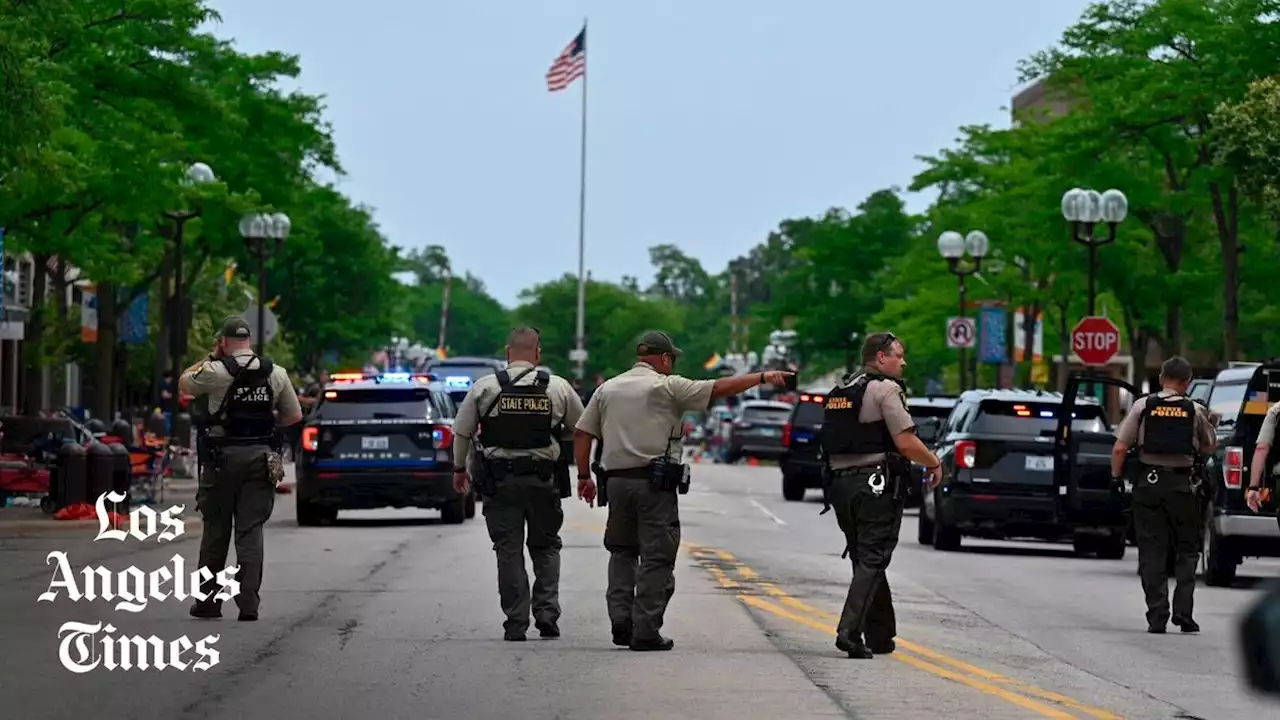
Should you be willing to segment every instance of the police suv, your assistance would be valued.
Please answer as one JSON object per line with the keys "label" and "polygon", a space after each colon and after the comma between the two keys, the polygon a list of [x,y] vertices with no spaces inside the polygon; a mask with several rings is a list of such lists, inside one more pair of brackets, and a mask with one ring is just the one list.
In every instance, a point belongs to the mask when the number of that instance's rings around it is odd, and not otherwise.
{"label": "police suv", "polygon": [[497,373],[507,368],[507,361],[492,357],[480,357],[460,356],[452,358],[431,360],[427,362],[424,369],[428,373],[438,378],[456,404],[461,404],[472,384],[482,377]]}
{"label": "police suv", "polygon": [[452,485],[452,426],[457,408],[444,384],[428,374],[392,373],[338,373],[324,389],[319,402],[305,422],[302,434],[302,452],[297,461],[296,505],[298,523],[305,526],[334,521],[339,510],[414,507],[440,509],[444,522],[461,523],[475,514],[474,490],[464,496],[456,493]]}
{"label": "police suv", "polygon": [[[944,484],[924,494],[918,525],[918,541],[939,550],[958,550],[963,535],[992,539],[1035,538],[1049,540],[1071,539],[1079,554],[1095,552],[1101,558],[1119,559],[1125,555],[1127,520],[1122,506],[1110,497],[1109,453],[1115,439],[1101,406],[1094,398],[1082,398],[1065,405],[1062,394],[1020,390],[973,390],[963,393],[939,432],[935,450],[944,467]],[[1070,488],[1055,465],[1061,451],[1055,441],[1060,434],[1071,437],[1070,456],[1086,456],[1089,461],[1072,467]],[[1094,504],[1094,486],[1104,495]],[[1078,502],[1082,486],[1089,497]]]}

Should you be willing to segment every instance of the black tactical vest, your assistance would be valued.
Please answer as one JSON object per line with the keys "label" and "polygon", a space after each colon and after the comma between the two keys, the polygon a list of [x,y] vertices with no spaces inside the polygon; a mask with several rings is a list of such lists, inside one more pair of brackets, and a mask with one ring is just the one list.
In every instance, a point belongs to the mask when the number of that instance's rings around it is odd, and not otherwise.
{"label": "black tactical vest", "polygon": [[834,388],[827,396],[824,409],[823,424],[819,434],[822,448],[828,456],[841,455],[858,455],[897,452],[886,423],[882,420],[863,424],[858,418],[865,393],[870,382],[874,380],[889,380],[902,387],[899,380],[878,373],[864,372],[848,386]]}
{"label": "black tactical vest", "polygon": [[274,368],[273,363],[264,358],[259,358],[259,366],[251,369],[244,367],[233,357],[220,357],[220,362],[233,378],[232,385],[228,389],[221,406],[210,418],[210,425],[221,427],[223,431],[221,437],[233,441],[270,441],[275,433],[274,394],[270,384],[270,378]]}
{"label": "black tactical vest", "polygon": [[513,385],[508,372],[504,370],[496,375],[501,389],[499,395],[490,406],[491,410],[480,420],[482,441],[485,448],[502,448],[512,450],[527,450],[545,448],[552,444],[552,405],[547,390],[551,376],[544,371],[538,371],[534,383],[525,385]]}
{"label": "black tactical vest", "polygon": [[1160,397],[1157,393],[1148,396],[1140,423],[1145,431],[1140,451],[1144,453],[1176,455],[1193,455],[1195,451],[1194,441],[1197,408],[1195,402],[1184,396]]}

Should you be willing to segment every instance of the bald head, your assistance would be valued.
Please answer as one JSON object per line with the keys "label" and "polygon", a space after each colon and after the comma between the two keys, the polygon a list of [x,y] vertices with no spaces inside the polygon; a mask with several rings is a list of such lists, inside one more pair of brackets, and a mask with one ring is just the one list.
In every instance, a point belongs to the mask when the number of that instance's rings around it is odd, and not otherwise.
{"label": "bald head", "polygon": [[507,339],[506,352],[508,362],[523,361],[536,365],[540,360],[540,333],[536,328],[528,327],[520,327],[511,331]]}

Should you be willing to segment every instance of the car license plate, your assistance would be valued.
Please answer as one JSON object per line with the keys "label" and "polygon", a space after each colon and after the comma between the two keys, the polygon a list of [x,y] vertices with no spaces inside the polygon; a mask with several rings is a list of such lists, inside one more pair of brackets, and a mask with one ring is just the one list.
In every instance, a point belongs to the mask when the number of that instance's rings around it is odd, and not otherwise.
{"label": "car license plate", "polygon": [[771,437],[775,437],[781,434],[779,430],[773,429],[763,429],[759,432],[762,436]]}
{"label": "car license plate", "polygon": [[385,450],[389,448],[389,438],[385,436],[362,437],[362,449],[367,450]]}
{"label": "car license plate", "polygon": [[1025,469],[1035,471],[1052,471],[1054,468],[1054,458],[1051,456],[1027,456],[1025,460]]}

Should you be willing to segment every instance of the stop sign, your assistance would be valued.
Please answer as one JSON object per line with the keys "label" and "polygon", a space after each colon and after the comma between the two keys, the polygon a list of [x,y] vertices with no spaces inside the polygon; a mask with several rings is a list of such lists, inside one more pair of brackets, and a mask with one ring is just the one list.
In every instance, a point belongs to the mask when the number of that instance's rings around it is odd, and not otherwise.
{"label": "stop sign", "polygon": [[1105,365],[1120,351],[1120,333],[1115,324],[1108,318],[1097,316],[1087,316],[1076,325],[1071,334],[1072,351],[1087,365]]}

